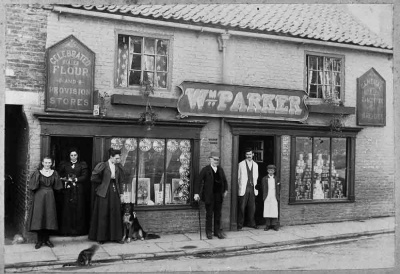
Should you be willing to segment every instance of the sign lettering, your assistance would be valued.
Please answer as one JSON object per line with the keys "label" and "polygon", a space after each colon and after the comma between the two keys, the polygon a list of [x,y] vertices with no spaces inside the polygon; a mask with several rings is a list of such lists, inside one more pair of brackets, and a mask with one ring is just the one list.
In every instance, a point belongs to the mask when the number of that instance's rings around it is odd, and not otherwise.
{"label": "sign lettering", "polygon": [[286,90],[257,87],[241,86],[194,82],[188,82],[184,81],[179,87],[183,90],[178,102],[178,109],[181,114],[191,116],[236,117],[234,118],[242,117],[258,119],[266,119],[285,120],[302,121],[307,119],[308,115],[308,111],[304,101],[306,93],[300,90]]}
{"label": "sign lettering", "polygon": [[94,73],[94,62],[95,54],[77,39],[71,35],[48,49],[47,54],[47,80],[48,78],[46,93],[46,111],[76,112],[81,113],[92,113],[93,105]]}
{"label": "sign lettering", "polygon": [[359,78],[357,80],[357,125],[376,126],[385,126],[386,122],[386,98],[385,94],[386,92],[386,88],[385,81],[374,68],[372,68]]}

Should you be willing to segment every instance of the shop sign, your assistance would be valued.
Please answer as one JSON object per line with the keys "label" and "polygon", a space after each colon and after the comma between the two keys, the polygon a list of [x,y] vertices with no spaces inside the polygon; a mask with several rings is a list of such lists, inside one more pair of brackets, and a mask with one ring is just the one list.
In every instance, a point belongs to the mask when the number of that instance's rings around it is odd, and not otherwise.
{"label": "shop sign", "polygon": [[48,49],[46,54],[47,74],[46,99],[46,111],[70,112],[85,113],[92,113],[93,105],[94,74],[95,58],[95,54],[75,37],[71,35]]}
{"label": "shop sign", "polygon": [[301,90],[287,90],[270,88],[247,86],[194,82],[184,81],[180,86],[182,93],[179,99],[177,108],[182,115],[193,116],[226,117],[241,118],[264,119],[298,121],[303,121],[307,119],[308,115],[308,111],[305,102],[306,93]]}
{"label": "shop sign", "polygon": [[370,70],[357,79],[357,125],[372,126],[385,126],[386,122],[386,82],[373,67]]}

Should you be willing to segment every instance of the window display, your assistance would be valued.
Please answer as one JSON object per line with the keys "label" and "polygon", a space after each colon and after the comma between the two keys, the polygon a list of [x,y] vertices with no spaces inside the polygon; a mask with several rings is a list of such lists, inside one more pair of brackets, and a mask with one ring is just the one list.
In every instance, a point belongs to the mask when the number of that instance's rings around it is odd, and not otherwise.
{"label": "window display", "polygon": [[185,204],[189,203],[190,191],[191,141],[186,139],[162,139],[140,138],[112,138],[111,143],[112,148],[121,150],[121,164],[125,172],[124,195],[124,202],[129,203],[134,203],[138,205],[149,205]]}
{"label": "window display", "polygon": [[295,170],[295,184],[294,188],[296,201],[301,200],[312,200],[341,199],[346,198],[346,173],[347,168],[346,145],[346,138],[310,137],[296,137],[295,152],[296,163]]}

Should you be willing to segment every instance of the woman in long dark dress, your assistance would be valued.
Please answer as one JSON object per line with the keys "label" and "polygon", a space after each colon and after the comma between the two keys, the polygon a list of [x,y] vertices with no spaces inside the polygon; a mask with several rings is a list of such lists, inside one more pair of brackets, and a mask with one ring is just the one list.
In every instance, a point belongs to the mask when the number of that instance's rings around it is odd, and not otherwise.
{"label": "woman in long dark dress", "polygon": [[28,189],[32,190],[34,194],[33,199],[33,203],[30,211],[29,230],[33,232],[37,232],[37,242],[34,248],[39,249],[44,244],[52,248],[54,246],[48,237],[50,233],[58,229],[56,209],[54,194],[54,190],[59,190],[63,188],[60,178],[57,172],[51,169],[53,161],[51,157],[45,156],[41,163],[41,168],[34,172],[31,177],[28,185]]}
{"label": "woman in long dark dress", "polygon": [[112,241],[122,243],[122,223],[121,206],[123,177],[124,177],[123,170],[116,164],[120,156],[121,152],[118,150],[109,149],[109,159],[108,161],[97,164],[92,173],[91,179],[92,183],[96,185],[95,190],[94,206],[93,210],[88,238],[91,240],[97,241],[101,244],[107,241]]}
{"label": "woman in long dark dress", "polygon": [[59,174],[64,182],[66,186],[63,191],[63,202],[61,211],[59,232],[63,235],[73,236],[80,235],[84,235],[88,233],[87,211],[89,196],[87,189],[88,189],[89,170],[86,162],[78,160],[78,150],[72,147],[69,151],[69,155],[70,161],[64,161],[60,163],[58,170]]}

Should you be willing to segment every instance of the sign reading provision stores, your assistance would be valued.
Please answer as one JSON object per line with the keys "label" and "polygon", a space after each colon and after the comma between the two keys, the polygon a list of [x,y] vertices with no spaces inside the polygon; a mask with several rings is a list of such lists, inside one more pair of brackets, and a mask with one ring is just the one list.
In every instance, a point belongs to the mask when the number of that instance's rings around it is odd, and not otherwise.
{"label": "sign reading provision stores", "polygon": [[71,35],[48,49],[46,57],[47,67],[46,109],[46,111],[76,112],[81,113],[92,113],[93,103],[94,76],[95,54],[75,37]]}
{"label": "sign reading provision stores", "polygon": [[308,115],[308,111],[305,102],[306,93],[301,90],[287,90],[270,88],[246,86],[194,82],[184,81],[179,87],[183,90],[178,102],[178,110],[182,115],[193,116],[227,117],[242,118],[264,119],[298,121],[303,121],[307,119]]}

